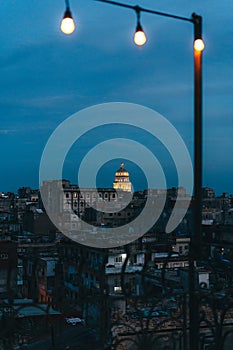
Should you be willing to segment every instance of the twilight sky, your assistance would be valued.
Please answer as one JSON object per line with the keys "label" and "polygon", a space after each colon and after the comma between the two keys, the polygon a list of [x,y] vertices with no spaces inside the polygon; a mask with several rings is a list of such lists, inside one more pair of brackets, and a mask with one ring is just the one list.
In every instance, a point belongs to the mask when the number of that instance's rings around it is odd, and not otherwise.
{"label": "twilight sky", "polygon": [[[29,186],[37,189],[39,185],[39,165],[43,150],[50,135],[67,117],[87,107],[98,104],[110,102],[128,102],[135,103],[154,109],[170,121],[182,137],[192,157],[193,149],[193,56],[192,52],[193,30],[192,24],[149,14],[142,13],[141,21],[148,38],[147,44],[141,48],[136,47],[132,40],[137,18],[133,11],[91,0],[71,0],[70,5],[76,24],[76,31],[70,36],[61,33],[59,27],[65,8],[65,1],[41,0],[9,0],[0,2],[1,49],[0,54],[0,138],[1,158],[0,191],[15,191],[22,186]],[[233,159],[232,155],[233,113],[233,29],[232,24],[233,2],[228,0],[175,0],[158,1],[146,0],[128,0],[127,3],[188,17],[194,12],[203,16],[203,35],[206,45],[203,56],[204,114],[203,128],[204,134],[204,156],[203,185],[213,187],[218,195],[225,191],[233,194]],[[110,137],[135,137],[134,131],[126,128],[117,130],[103,127],[84,136],[78,146],[74,146],[68,156],[64,169],[64,176],[77,184],[77,168],[82,158],[94,143],[102,142]],[[154,147],[165,173],[168,187],[177,186],[177,175],[169,155],[159,144]],[[115,159],[104,164],[97,180],[98,186],[107,187],[112,185],[115,170],[119,167],[120,159]],[[132,180],[136,189],[144,188],[147,183],[140,168],[130,161],[126,162],[126,168],[130,171]],[[154,142],[142,133],[137,139],[146,146]]]}

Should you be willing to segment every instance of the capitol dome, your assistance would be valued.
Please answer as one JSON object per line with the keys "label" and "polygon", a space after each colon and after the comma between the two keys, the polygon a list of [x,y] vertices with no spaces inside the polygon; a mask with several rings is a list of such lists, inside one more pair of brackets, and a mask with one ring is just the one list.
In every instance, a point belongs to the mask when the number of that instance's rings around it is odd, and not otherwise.
{"label": "capitol dome", "polygon": [[116,189],[128,192],[132,192],[132,185],[129,178],[129,173],[124,167],[124,163],[120,163],[120,168],[116,171],[115,176],[115,180],[113,184],[113,188]]}

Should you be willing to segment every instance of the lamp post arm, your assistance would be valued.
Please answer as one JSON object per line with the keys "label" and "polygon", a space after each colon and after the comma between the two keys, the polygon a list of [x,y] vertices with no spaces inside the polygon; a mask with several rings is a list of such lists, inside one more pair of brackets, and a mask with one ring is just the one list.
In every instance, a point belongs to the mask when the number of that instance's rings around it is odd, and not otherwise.
{"label": "lamp post arm", "polygon": [[190,22],[194,22],[193,18],[189,18],[176,15],[170,14],[164,12],[156,11],[144,8],[136,5],[136,6],[131,5],[118,2],[110,0],[95,0],[97,1],[106,3],[114,5],[131,9],[135,10],[137,13],[137,11],[149,13],[154,14],[161,16],[168,17],[176,19]]}

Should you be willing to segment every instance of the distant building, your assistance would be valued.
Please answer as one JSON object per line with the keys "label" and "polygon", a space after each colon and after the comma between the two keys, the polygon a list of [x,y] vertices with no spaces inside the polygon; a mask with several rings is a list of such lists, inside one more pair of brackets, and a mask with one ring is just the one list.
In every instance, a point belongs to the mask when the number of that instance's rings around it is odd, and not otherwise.
{"label": "distant building", "polygon": [[9,241],[0,241],[0,298],[14,297],[16,295],[17,291],[17,245],[15,242]]}
{"label": "distant building", "polygon": [[22,187],[18,189],[18,197],[21,199],[25,199],[30,202],[35,202],[39,200],[39,190],[32,189],[29,187]]}
{"label": "distant building", "polygon": [[205,187],[203,188],[202,189],[202,195],[203,199],[210,199],[215,198],[215,193],[213,188]]}
{"label": "distant building", "polygon": [[[47,277],[54,277],[47,272],[51,270],[50,268],[54,263],[52,262],[47,264],[47,261],[56,261],[57,251],[55,243],[31,242],[31,239],[25,239],[19,240],[18,247],[18,256],[20,264],[21,271],[21,284],[20,291],[23,297],[30,298],[35,300],[39,300],[44,302],[49,300],[48,296],[50,296],[52,288],[50,288],[52,278],[47,279]],[[44,292],[39,293],[43,288]],[[55,273],[55,270],[52,272]],[[52,269],[56,267],[54,266]],[[18,271],[19,273],[19,266]]]}
{"label": "distant building", "polygon": [[233,208],[230,208],[227,212],[225,216],[225,224],[228,225],[233,225]]}
{"label": "distant building", "polygon": [[57,262],[58,259],[55,257],[41,257],[38,259],[36,271],[38,288],[38,301],[42,303],[47,303],[52,300],[53,292],[54,292],[55,278],[55,269]]}
{"label": "distant building", "polygon": [[15,196],[13,193],[7,192],[9,193],[1,193],[0,200],[0,239],[7,239],[10,237],[11,233],[15,233],[19,230],[19,226],[17,223],[17,218],[15,204]]}
{"label": "distant building", "polygon": [[49,211],[49,213],[54,213],[57,215],[63,215],[66,213],[71,213],[76,214],[81,217],[84,215],[86,209],[92,206],[96,207],[97,209],[101,209],[105,201],[114,201],[118,198],[115,190],[111,188],[103,188],[99,189],[93,188],[80,188],[76,185],[72,184],[67,180],[52,180],[50,181],[44,181],[41,189],[43,196],[43,201],[46,207]]}
{"label": "distant building", "polygon": [[[194,276],[195,280],[195,288],[205,289],[209,289],[210,287],[210,271],[207,270],[203,268],[196,268]],[[185,268],[181,269],[180,270],[180,281],[183,288],[185,292],[188,292],[189,288],[189,269]]]}
{"label": "distant building", "polygon": [[29,232],[33,234],[34,236],[43,237],[47,236],[54,240],[55,236],[55,233],[57,229],[56,228],[50,220],[47,214],[47,213],[33,205],[27,205],[27,206],[23,215],[23,220],[22,227],[23,231]]}
{"label": "distant building", "polygon": [[189,252],[190,237],[175,237],[175,241],[173,247],[172,245],[172,250],[180,255],[185,255],[187,256]]}
{"label": "distant building", "polygon": [[[227,224],[229,223],[230,215],[231,215],[230,211],[232,208],[231,199],[232,198],[225,193],[224,193],[220,196],[216,197],[215,195],[214,197],[214,190],[212,193],[210,188],[208,192],[207,191],[208,196],[203,197],[202,206],[202,220],[203,225],[218,224]],[[205,192],[203,193],[206,193],[207,189],[205,187]]]}
{"label": "distant building", "polygon": [[127,170],[124,167],[124,163],[121,163],[120,168],[116,171],[115,176],[115,180],[113,184],[113,188],[117,190],[120,190],[128,192],[132,192],[132,185],[129,178],[129,174]]}

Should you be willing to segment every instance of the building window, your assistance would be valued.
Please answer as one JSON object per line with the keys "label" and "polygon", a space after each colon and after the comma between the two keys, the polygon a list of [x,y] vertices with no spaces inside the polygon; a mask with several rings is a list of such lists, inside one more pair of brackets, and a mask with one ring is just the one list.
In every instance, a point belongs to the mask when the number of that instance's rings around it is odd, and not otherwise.
{"label": "building window", "polygon": [[122,291],[122,287],[120,286],[115,286],[114,288],[114,292],[117,293],[121,293]]}
{"label": "building window", "polygon": [[123,260],[122,261],[122,256],[119,256],[115,257],[114,261],[117,263],[121,263]]}

